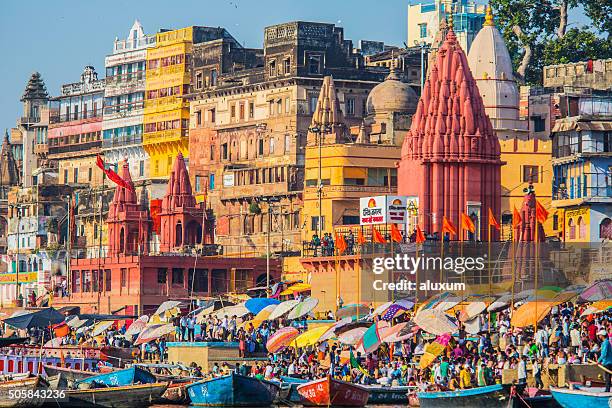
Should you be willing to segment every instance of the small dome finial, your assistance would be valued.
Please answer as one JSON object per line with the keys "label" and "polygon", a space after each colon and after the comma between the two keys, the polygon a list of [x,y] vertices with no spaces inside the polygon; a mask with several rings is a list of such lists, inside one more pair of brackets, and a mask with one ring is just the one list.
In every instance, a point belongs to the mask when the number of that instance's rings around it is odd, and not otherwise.
{"label": "small dome finial", "polygon": [[485,20],[483,26],[494,26],[495,24],[491,6],[488,4],[487,3],[485,10]]}
{"label": "small dome finial", "polygon": [[451,11],[452,12],[448,14],[447,21],[447,26],[448,30],[453,30],[453,21],[454,17],[453,16],[453,12]]}

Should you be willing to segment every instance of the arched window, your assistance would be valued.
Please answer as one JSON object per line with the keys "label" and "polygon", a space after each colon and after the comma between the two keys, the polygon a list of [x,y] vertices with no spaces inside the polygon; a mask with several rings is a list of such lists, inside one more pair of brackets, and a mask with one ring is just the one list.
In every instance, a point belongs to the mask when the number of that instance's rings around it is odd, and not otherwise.
{"label": "arched window", "polygon": [[599,226],[599,238],[604,239],[612,240],[612,219],[608,218],[604,218],[601,222]]}
{"label": "arched window", "polygon": [[571,217],[568,222],[569,232],[569,239],[571,240],[576,239],[576,227],[573,219]]}
{"label": "arched window", "polygon": [[181,222],[178,222],[175,227],[175,246],[181,246],[182,244],[182,226]]}
{"label": "arched window", "polygon": [[125,233],[124,228],[121,228],[120,233],[119,250],[120,252],[124,252],[125,248]]}
{"label": "arched window", "polygon": [[578,237],[579,239],[583,239],[586,238],[587,233],[586,230],[586,224],[583,219],[581,215],[578,219],[577,223],[578,225]]}

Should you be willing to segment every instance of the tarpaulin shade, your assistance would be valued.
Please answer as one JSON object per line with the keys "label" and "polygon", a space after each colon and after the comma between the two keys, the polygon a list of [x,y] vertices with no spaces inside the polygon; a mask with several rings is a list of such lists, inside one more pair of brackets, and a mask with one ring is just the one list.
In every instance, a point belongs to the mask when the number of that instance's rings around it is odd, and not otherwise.
{"label": "tarpaulin shade", "polygon": [[268,298],[253,298],[246,301],[245,306],[247,310],[255,315],[257,314],[267,306],[272,305],[276,305],[280,303],[280,301],[276,299]]}
{"label": "tarpaulin shade", "polygon": [[4,322],[8,325],[20,329],[27,329],[35,327],[45,327],[63,322],[64,320],[64,316],[52,307],[21,315],[5,319]]}
{"label": "tarpaulin shade", "polygon": [[512,326],[521,328],[537,324],[541,320],[550,312],[553,306],[552,302],[542,301],[536,302],[526,302],[517,309],[514,312],[511,319],[511,324]]}

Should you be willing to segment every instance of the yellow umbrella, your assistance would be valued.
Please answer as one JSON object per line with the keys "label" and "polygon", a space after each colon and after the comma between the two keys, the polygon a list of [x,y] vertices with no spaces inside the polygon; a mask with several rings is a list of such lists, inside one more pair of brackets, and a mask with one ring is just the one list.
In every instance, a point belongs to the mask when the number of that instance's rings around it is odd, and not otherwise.
{"label": "yellow umbrella", "polygon": [[328,324],[327,325],[323,325],[309,330],[301,334],[294,340],[293,345],[297,348],[305,347],[308,346],[313,345],[318,342],[319,338],[333,325]]}
{"label": "yellow umbrella", "polygon": [[436,342],[428,343],[424,349],[424,353],[419,361],[419,365],[422,369],[427,367],[445,350],[446,346]]}
{"label": "yellow umbrella", "polygon": [[250,323],[254,328],[258,328],[262,323],[268,319],[270,315],[278,305],[274,303],[273,305],[269,305],[264,308],[251,320],[246,321],[240,324],[238,327],[242,327],[246,329]]}
{"label": "yellow umbrella", "polygon": [[555,303],[544,301],[534,302],[525,303],[515,310],[512,316],[511,323],[512,326],[521,328],[533,325],[543,319],[551,310],[554,304]]}
{"label": "yellow umbrella", "polygon": [[612,307],[612,300],[599,300],[601,301],[597,301],[592,304],[592,307],[599,311],[604,311],[611,307]]}
{"label": "yellow umbrella", "polygon": [[306,283],[297,283],[287,288],[279,294],[283,296],[286,295],[291,295],[295,293],[299,293],[312,290],[311,289],[311,285]]}

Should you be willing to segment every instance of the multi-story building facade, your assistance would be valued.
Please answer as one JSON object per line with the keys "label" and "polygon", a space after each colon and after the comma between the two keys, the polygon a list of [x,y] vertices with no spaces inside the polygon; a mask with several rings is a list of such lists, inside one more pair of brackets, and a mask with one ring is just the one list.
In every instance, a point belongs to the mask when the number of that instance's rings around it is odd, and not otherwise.
{"label": "multi-story building facade", "polygon": [[77,239],[74,244],[75,248],[91,247],[98,239],[94,233],[100,221],[99,206],[93,200],[86,205],[82,213],[77,210],[86,202],[85,198],[94,194],[94,190],[102,191],[105,183],[103,172],[96,166],[96,158],[101,153],[103,108],[105,81],[99,78],[93,66],[86,66],[79,81],[61,86],[61,95],[52,99],[50,103],[50,119],[48,136],[49,160],[57,162],[58,183],[70,186],[74,188],[72,199],[75,206]]}
{"label": "multi-story building facade", "polygon": [[441,23],[445,20],[452,14],[454,23],[453,29],[457,36],[458,41],[464,51],[468,52],[471,46],[473,40],[480,29],[484,21],[485,11],[485,6],[468,0],[433,0],[427,2],[423,1],[418,3],[409,5],[408,10],[407,24],[408,28],[407,45],[411,47],[416,45],[425,44],[437,47],[436,41],[436,35],[441,28]]}
{"label": "multi-story building facade", "polygon": [[352,53],[352,42],[343,38],[343,29],[330,24],[303,22],[291,22],[265,28],[264,50],[246,50],[230,42],[224,47],[205,43],[194,46],[192,62],[192,81],[190,135],[190,166],[196,193],[206,193],[216,218],[216,241],[232,252],[252,252],[259,253],[297,250],[301,245],[301,229],[305,221],[302,214],[306,136],[316,107],[324,75],[333,75],[337,93],[348,127],[360,124],[365,114],[366,99],[370,90],[384,78],[385,73],[375,67],[364,67],[362,55]]}
{"label": "multi-story building facade", "polygon": [[154,46],[147,48],[143,146],[149,157],[149,178],[167,179],[176,155],[181,152],[185,158],[189,158],[189,103],[182,97],[189,92],[191,77],[189,70],[193,45],[201,42],[215,40],[229,36],[226,30],[219,28],[192,26],[181,29],[157,33]]}
{"label": "multi-story building facade", "polygon": [[564,117],[557,120],[551,134],[553,145],[553,166],[552,205],[559,210],[555,215],[559,236],[566,242],[599,242],[612,237],[612,95],[579,95],[575,93],[563,95],[562,99],[567,102],[568,111]]}
{"label": "multi-story building facade", "polygon": [[[115,40],[113,47],[113,53],[105,58],[106,78],[106,84],[104,92],[104,107],[102,127],[102,150],[106,163],[117,168],[120,162],[127,159],[136,184],[147,179],[149,175],[149,157],[142,145],[143,131],[145,83],[146,79],[146,49],[155,44],[155,35],[145,35],[142,25],[136,20],[130,30],[126,39]],[[158,195],[152,194],[156,198],[161,197],[164,188],[158,188]]]}

